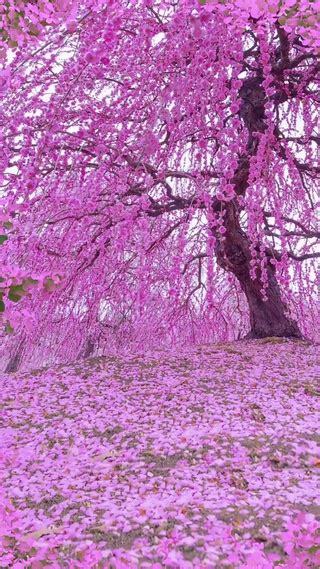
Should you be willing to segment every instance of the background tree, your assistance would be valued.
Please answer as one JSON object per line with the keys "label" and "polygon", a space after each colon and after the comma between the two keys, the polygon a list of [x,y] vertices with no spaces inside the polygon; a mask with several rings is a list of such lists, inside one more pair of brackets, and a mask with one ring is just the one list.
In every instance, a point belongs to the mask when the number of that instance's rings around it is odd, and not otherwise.
{"label": "background tree", "polygon": [[320,4],[319,0],[220,0],[199,0],[201,5],[205,6],[209,9],[219,10],[224,16],[226,21],[239,23],[244,26],[248,17],[257,18],[262,18],[271,22],[280,24],[286,32],[293,32],[299,34],[304,44],[310,46],[319,51],[320,45],[319,29],[320,19]]}
{"label": "background tree", "polygon": [[[102,3],[101,1],[95,2],[91,0],[85,0],[80,3],[76,0],[8,0],[1,3],[0,10],[0,59],[5,60],[8,50],[22,49],[30,45],[33,47],[40,41],[45,38],[46,30],[62,24],[70,31],[75,31],[77,23],[76,19],[81,11],[85,10],[99,9]],[[105,1],[105,5],[111,2]]]}
{"label": "background tree", "polygon": [[316,199],[320,170],[317,160],[319,141],[318,109],[320,60],[317,49],[305,44],[296,30],[286,31],[279,21],[247,14],[240,27],[213,5],[201,7],[197,1],[118,3],[116,7],[89,14],[72,33],[62,35],[52,29],[49,41],[26,67],[18,58],[11,71],[11,88],[6,92],[3,113],[3,145],[8,161],[3,177],[6,200],[23,204],[18,216],[25,235],[12,239],[11,258],[28,270],[64,274],[64,283],[48,300],[38,297],[22,299],[24,304],[37,322],[31,337],[46,358],[65,359],[102,348],[232,338],[249,331],[250,337],[311,335],[315,320],[316,226]]}

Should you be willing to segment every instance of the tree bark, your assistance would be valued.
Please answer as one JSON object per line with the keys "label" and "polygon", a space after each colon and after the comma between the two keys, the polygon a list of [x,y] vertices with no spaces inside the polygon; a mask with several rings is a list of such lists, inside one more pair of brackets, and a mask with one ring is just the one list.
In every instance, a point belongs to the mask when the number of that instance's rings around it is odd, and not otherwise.
{"label": "tree bark", "polygon": [[13,373],[17,372],[20,366],[23,354],[23,352],[25,342],[23,337],[18,344],[18,345],[15,351],[10,358],[5,369],[5,373]]}
{"label": "tree bark", "polygon": [[[251,329],[246,338],[260,338],[273,336],[278,337],[301,338],[302,335],[296,322],[290,318],[286,304],[282,301],[280,288],[276,278],[275,267],[270,261],[272,255],[271,251],[267,252],[267,272],[268,286],[267,293],[268,299],[264,302],[261,291],[262,285],[259,273],[257,273],[257,278],[253,281],[250,275],[250,267],[251,255],[249,238],[241,228],[239,218],[240,210],[237,197],[235,197],[231,202],[222,202],[215,198],[212,205],[215,212],[225,209],[224,224],[226,231],[222,241],[215,227],[212,231],[216,238],[216,250],[217,262],[221,267],[235,275],[239,282],[248,302]],[[238,159],[238,166],[231,181],[234,185],[235,191],[238,196],[244,196],[249,184],[250,159],[256,155],[259,142],[257,133],[264,133],[266,129],[265,116],[265,92],[262,85],[263,77],[262,70],[258,69],[256,75],[245,80],[239,92],[239,96],[242,100],[239,115],[247,128],[249,136],[246,150]]]}
{"label": "tree bark", "polygon": [[92,339],[90,338],[88,338],[84,346],[80,351],[77,358],[78,360],[81,359],[85,359],[89,358],[92,354],[94,349],[94,343]]}
{"label": "tree bark", "polygon": [[268,286],[267,293],[268,299],[264,302],[261,292],[261,282],[258,272],[256,280],[252,280],[250,273],[250,262],[251,258],[250,241],[240,226],[238,211],[234,202],[224,203],[226,211],[223,224],[226,228],[225,239],[221,241],[215,230],[216,243],[215,252],[219,266],[235,275],[239,282],[248,302],[251,328],[246,338],[261,338],[273,336],[278,337],[303,338],[296,322],[289,317],[287,307],[281,297],[280,288],[276,279],[275,268],[269,261],[271,257],[267,253],[268,261],[267,266]]}

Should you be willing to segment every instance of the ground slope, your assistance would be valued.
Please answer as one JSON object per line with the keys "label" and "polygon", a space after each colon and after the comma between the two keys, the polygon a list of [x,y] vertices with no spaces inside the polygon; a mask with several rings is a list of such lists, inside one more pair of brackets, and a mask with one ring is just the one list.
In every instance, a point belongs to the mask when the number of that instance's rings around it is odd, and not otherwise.
{"label": "ground slope", "polygon": [[207,567],[320,567],[318,522],[320,518],[319,455],[319,349],[310,343],[267,339],[229,344],[208,345],[177,352],[172,351],[92,359],[84,363],[2,377],[0,397],[0,514],[0,567],[66,567],[170,567],[196,568]]}

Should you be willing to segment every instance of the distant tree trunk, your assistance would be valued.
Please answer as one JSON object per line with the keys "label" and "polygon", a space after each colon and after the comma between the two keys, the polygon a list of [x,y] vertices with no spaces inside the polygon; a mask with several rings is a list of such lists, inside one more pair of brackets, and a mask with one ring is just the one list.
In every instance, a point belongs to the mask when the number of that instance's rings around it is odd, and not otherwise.
{"label": "distant tree trunk", "polygon": [[19,342],[13,354],[10,358],[8,363],[5,369],[5,373],[13,373],[17,372],[20,366],[22,358],[25,341],[23,337]]}
{"label": "distant tree trunk", "polygon": [[239,282],[248,302],[251,329],[246,338],[261,338],[270,336],[300,338],[302,335],[296,322],[291,319],[287,313],[287,307],[281,297],[280,288],[276,279],[274,267],[269,261],[267,265],[268,285],[267,294],[269,299],[263,302],[261,291],[261,282],[258,273],[256,279],[252,280],[250,276],[250,263],[251,257],[249,240],[240,226],[238,213],[234,202],[224,204],[226,211],[224,222],[226,229],[225,240],[220,242],[216,234],[216,255],[219,266],[235,275]]}
{"label": "distant tree trunk", "polygon": [[94,348],[94,343],[92,339],[90,338],[89,337],[86,341],[85,345],[83,347],[80,351],[77,359],[86,359],[92,355]]}

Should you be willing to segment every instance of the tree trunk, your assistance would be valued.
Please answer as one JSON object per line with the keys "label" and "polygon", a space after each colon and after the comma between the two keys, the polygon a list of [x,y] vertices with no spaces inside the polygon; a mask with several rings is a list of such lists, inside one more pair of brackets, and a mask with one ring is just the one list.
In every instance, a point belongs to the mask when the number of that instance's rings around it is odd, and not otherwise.
{"label": "tree trunk", "polygon": [[[216,250],[217,262],[221,267],[235,275],[239,282],[248,302],[251,329],[246,338],[260,338],[274,336],[278,337],[301,338],[301,333],[296,322],[291,319],[287,312],[287,307],[281,298],[280,289],[276,279],[275,268],[270,262],[272,252],[268,252],[267,274],[268,280],[267,301],[263,301],[261,290],[261,282],[258,273],[256,279],[252,280],[250,276],[250,263],[251,259],[250,242],[246,234],[241,228],[239,218],[239,207],[236,198],[229,202],[221,202],[215,198],[212,203],[214,212],[219,212],[222,207],[225,211],[224,224],[226,231],[224,235],[225,240],[219,240],[219,235],[214,227],[213,232],[216,238]],[[231,181],[234,185],[235,191],[238,196],[244,196],[248,187],[250,163],[251,158],[256,155],[258,147],[258,140],[257,133],[264,133],[266,129],[265,118],[265,92],[262,85],[263,77],[261,68],[255,77],[249,77],[243,84],[239,92],[240,97],[242,100],[239,114],[247,129],[249,135],[246,150],[238,159],[238,166]]]}
{"label": "tree trunk", "polygon": [[268,287],[267,292],[268,300],[263,302],[261,291],[261,282],[258,274],[256,279],[252,280],[250,276],[250,263],[251,257],[249,240],[240,226],[238,213],[234,202],[224,203],[226,210],[224,222],[226,228],[225,239],[220,242],[215,230],[217,262],[222,268],[234,274],[239,282],[248,302],[251,329],[246,338],[260,338],[274,336],[278,337],[301,338],[301,333],[296,322],[289,317],[286,304],[282,300],[279,286],[276,279],[274,266],[268,261],[267,265]]}
{"label": "tree trunk", "polygon": [[88,338],[85,345],[80,351],[77,358],[78,360],[81,359],[85,359],[89,358],[92,354],[94,349],[94,343],[91,338]]}
{"label": "tree trunk", "polygon": [[17,348],[13,354],[10,358],[8,363],[5,369],[5,373],[13,373],[17,372],[20,366],[23,353],[24,343],[24,338],[22,338],[18,344]]}

